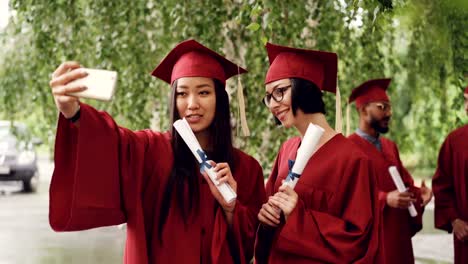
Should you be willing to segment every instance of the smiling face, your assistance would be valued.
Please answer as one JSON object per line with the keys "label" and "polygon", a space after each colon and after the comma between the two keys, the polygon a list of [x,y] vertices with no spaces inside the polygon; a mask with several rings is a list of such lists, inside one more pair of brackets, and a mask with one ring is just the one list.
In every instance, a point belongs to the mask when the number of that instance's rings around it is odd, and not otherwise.
{"label": "smiling face", "polygon": [[176,105],[177,111],[180,118],[185,118],[195,134],[207,131],[214,119],[216,108],[216,98],[214,81],[210,78],[200,77],[184,77],[177,79],[177,86],[175,87]]}
{"label": "smiling face", "polygon": [[285,128],[291,128],[295,123],[295,117],[292,108],[291,91],[292,91],[290,79],[283,79],[275,81],[266,84],[266,97],[266,102],[267,106],[271,112],[281,123]]}

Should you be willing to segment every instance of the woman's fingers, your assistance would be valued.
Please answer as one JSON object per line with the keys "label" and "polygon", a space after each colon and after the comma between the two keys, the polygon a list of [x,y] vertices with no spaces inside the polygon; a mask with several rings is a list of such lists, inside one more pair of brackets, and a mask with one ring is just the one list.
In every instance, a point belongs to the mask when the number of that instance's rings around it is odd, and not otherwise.
{"label": "woman's fingers", "polygon": [[53,87],[52,89],[52,93],[55,95],[66,95],[71,93],[80,92],[86,90],[87,88],[86,86],[78,84],[72,84],[74,85],[69,85]]}
{"label": "woman's fingers", "polygon": [[81,67],[79,63],[75,61],[67,61],[65,62],[64,62],[60,65],[57,68],[52,74],[52,79],[62,75],[70,70],[74,69],[79,68]]}
{"label": "woman's fingers", "polygon": [[85,77],[89,74],[88,73],[82,69],[79,69],[77,68],[63,74],[57,77],[52,79],[49,84],[52,87],[59,85],[65,85],[72,81]]}
{"label": "woman's fingers", "polygon": [[266,217],[264,211],[261,210],[258,215],[258,217],[259,221],[265,224],[273,227],[277,227],[279,223],[278,224],[275,222]]}
{"label": "woman's fingers", "polygon": [[263,204],[262,207],[261,211],[263,216],[268,219],[274,223],[279,224],[280,222],[280,214],[273,208],[267,203],[265,204]]}
{"label": "woman's fingers", "polygon": [[222,178],[218,178],[217,181],[218,181],[218,185],[220,185],[224,183],[228,183],[229,185],[230,181],[230,177],[228,176],[223,176]]}

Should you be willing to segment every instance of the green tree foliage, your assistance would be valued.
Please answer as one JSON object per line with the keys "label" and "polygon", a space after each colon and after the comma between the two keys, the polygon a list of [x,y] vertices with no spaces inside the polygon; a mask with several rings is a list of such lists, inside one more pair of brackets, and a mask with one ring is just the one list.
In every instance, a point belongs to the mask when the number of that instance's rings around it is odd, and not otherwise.
{"label": "green tree foliage", "polygon": [[[467,121],[462,108],[461,88],[465,86],[468,67],[467,50],[468,7],[464,1],[424,0],[405,1],[397,0],[362,1],[357,0],[259,1],[182,1],[154,0],[142,1],[64,0],[52,1],[10,0],[10,7],[14,13],[7,28],[0,35],[0,118],[27,120],[42,137],[52,144],[57,115],[48,84],[51,72],[64,60],[76,60],[87,67],[111,69],[119,71],[119,82],[116,97],[111,103],[87,102],[98,108],[109,112],[120,125],[137,130],[152,126],[163,131],[168,128],[168,107],[169,85],[151,77],[149,73],[176,43],[188,38],[194,38],[249,69],[249,73],[241,77],[247,102],[247,114],[252,135],[248,139],[241,136],[238,123],[237,78],[228,82],[237,145],[258,159],[268,173],[280,144],[296,132],[276,127],[271,115],[261,102],[264,92],[263,82],[268,63],[263,45],[268,41],[279,44],[337,52],[339,56],[339,82],[344,106],[352,88],[371,78],[394,77],[389,91],[394,107],[394,120],[390,137],[398,142],[401,150],[419,167],[434,167],[439,146],[447,133]],[[326,93],[327,114],[330,124],[334,123],[334,96]],[[352,129],[357,123],[357,114],[353,110]]]}

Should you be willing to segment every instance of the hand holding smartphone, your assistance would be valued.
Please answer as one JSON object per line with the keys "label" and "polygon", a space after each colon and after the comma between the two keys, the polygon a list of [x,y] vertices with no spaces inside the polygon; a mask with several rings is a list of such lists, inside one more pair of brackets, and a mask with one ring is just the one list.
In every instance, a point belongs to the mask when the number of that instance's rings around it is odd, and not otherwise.
{"label": "hand holding smartphone", "polygon": [[93,99],[105,101],[110,101],[114,94],[116,86],[117,80],[117,72],[107,70],[97,69],[81,68],[89,74],[87,76],[70,82],[70,84],[77,85],[83,85],[87,87],[87,89],[83,91],[79,92],[70,93],[68,94],[76,97]]}

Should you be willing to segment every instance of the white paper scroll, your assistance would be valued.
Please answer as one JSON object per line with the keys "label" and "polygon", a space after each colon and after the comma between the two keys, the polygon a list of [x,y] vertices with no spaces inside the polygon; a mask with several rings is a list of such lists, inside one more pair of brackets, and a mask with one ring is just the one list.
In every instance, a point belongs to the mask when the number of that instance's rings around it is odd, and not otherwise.
{"label": "white paper scroll", "polygon": [[292,168],[288,175],[288,176],[284,184],[288,184],[292,188],[294,188],[298,181],[306,165],[310,158],[316,150],[319,141],[324,132],[323,128],[317,125],[310,123],[302,140],[301,146],[299,148],[296,155],[296,159]]}
{"label": "white paper scroll", "polygon": [[225,201],[229,203],[235,200],[237,196],[233,189],[226,183],[219,185],[216,179],[216,173],[213,169],[211,165],[207,163],[208,157],[202,149],[198,141],[190,127],[188,123],[184,118],[179,120],[175,121],[173,125],[176,130],[190,149],[200,165],[200,168],[206,172],[211,180],[215,185],[225,200]]}
{"label": "white paper scroll", "polygon": [[[400,193],[403,192],[405,192],[407,189],[404,184],[400,175],[396,167],[394,166],[390,166],[388,169],[391,176],[395,185],[396,185],[397,189]],[[411,202],[409,208],[408,206],[408,210],[410,214],[412,217],[416,217],[417,216],[417,212],[415,208],[413,203]]]}

